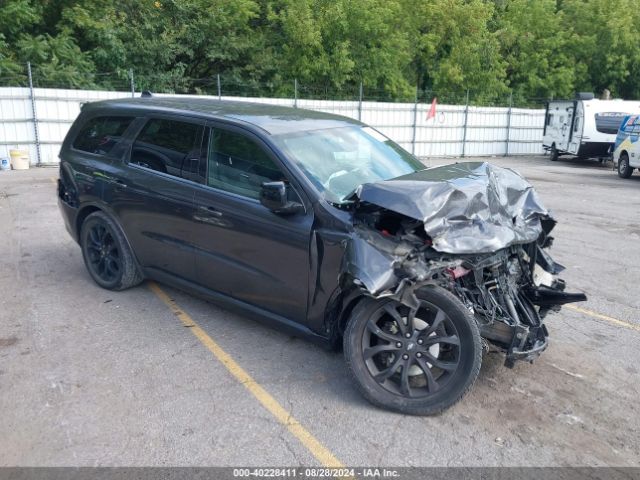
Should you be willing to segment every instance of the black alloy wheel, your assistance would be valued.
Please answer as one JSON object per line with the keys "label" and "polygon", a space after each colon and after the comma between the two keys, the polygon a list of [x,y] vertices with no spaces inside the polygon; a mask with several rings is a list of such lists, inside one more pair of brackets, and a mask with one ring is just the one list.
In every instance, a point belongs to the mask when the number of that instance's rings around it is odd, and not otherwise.
{"label": "black alloy wheel", "polygon": [[447,291],[437,287],[427,287],[418,292],[419,306],[413,309],[394,300],[365,301],[363,306],[357,306],[345,333],[345,353],[351,372],[364,395],[374,404],[402,412],[422,415],[436,413],[450,406],[461,398],[476,378],[481,364],[481,346],[478,328],[476,322],[460,301]]}
{"label": "black alloy wheel", "polygon": [[139,284],[143,279],[132,252],[119,226],[104,212],[98,211],[89,215],[84,221],[81,228],[80,239],[84,262],[91,276],[97,284],[104,288],[112,290],[122,290]]}
{"label": "black alloy wheel", "polygon": [[362,340],[363,356],[369,372],[382,387],[393,393],[411,397],[427,396],[443,387],[459,366],[460,350],[460,341],[455,326],[442,309],[423,301],[420,308],[414,309],[395,302],[388,302],[376,310],[368,321]]}
{"label": "black alloy wheel", "polygon": [[94,223],[88,230],[87,254],[91,271],[105,283],[110,283],[115,281],[121,275],[122,267],[122,263],[119,250],[113,235],[104,224]]}

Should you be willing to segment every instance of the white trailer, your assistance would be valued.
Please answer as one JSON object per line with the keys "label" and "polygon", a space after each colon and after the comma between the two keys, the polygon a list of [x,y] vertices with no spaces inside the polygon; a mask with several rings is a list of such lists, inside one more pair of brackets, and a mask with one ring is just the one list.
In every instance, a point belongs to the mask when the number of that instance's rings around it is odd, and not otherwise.
{"label": "white trailer", "polygon": [[550,152],[551,160],[557,160],[559,155],[574,155],[580,158],[606,158],[611,155],[619,127],[625,116],[634,113],[640,112],[640,101],[610,100],[604,100],[596,99],[592,93],[579,93],[574,100],[563,100],[551,101],[547,104],[543,140],[543,147]]}

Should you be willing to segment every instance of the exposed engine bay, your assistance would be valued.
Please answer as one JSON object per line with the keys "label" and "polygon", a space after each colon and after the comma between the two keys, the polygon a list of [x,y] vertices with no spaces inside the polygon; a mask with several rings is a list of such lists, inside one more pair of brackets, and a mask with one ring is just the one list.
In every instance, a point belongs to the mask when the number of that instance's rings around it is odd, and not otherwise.
{"label": "exposed engine bay", "polygon": [[374,297],[391,297],[409,306],[417,302],[412,292],[417,288],[429,284],[440,286],[453,293],[474,316],[487,346],[506,353],[506,366],[512,366],[516,360],[533,361],[548,345],[548,332],[543,321],[549,312],[558,311],[563,304],[587,300],[583,293],[565,293],[565,283],[556,276],[565,268],[552,260],[547,251],[554,240],[549,234],[557,223],[539,201],[533,187],[515,172],[485,163],[465,163],[425,170],[389,181],[363,185],[357,192],[353,237],[350,246],[347,269],[359,285]]}

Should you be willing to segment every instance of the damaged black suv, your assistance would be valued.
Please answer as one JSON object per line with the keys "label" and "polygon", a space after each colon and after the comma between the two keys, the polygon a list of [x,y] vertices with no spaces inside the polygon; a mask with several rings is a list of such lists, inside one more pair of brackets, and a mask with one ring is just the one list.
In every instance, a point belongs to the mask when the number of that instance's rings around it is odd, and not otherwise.
{"label": "damaged black suv", "polygon": [[585,300],[584,294],[568,294],[556,275],[564,268],[548,256],[554,222],[530,185],[515,172],[482,163],[462,163],[429,169],[377,131],[354,120],[329,114],[266,105],[191,98],[152,97],[85,104],[62,146],[58,198],[67,229],[80,246],[90,276],[104,289],[123,290],[150,278],[194,292],[331,347],[343,346],[347,365],[362,395],[378,406],[413,414],[434,414],[450,406],[464,395],[478,375],[484,348],[504,352],[507,366],[518,360],[532,360],[546,348],[548,333],[542,319],[565,303]]}

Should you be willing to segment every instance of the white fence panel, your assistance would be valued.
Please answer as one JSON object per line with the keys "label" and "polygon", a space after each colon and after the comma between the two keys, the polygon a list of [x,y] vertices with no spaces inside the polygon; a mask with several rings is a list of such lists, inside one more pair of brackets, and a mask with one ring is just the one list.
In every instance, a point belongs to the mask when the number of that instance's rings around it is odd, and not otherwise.
{"label": "white fence panel", "polygon": [[[267,98],[222,96],[222,100],[248,101],[308,109],[337,114],[360,120],[376,128],[405,148],[420,157],[513,155],[542,153],[542,141],[544,109],[511,109],[500,107],[468,107],[457,105],[437,105],[435,118],[427,118],[430,104],[317,100],[282,98]],[[59,148],[68,130],[80,111],[81,103],[106,99],[131,97],[131,92],[46,89],[35,88],[34,93],[40,151],[40,162],[46,164],[58,162]],[[38,161],[35,129],[29,88],[2,87],[0,91],[0,158],[8,157],[10,149],[28,149],[32,164]],[[218,96],[206,96],[216,100]],[[181,95],[188,98],[195,95]]]}

